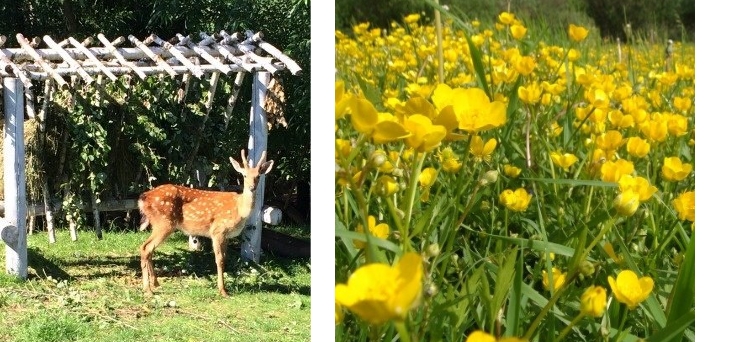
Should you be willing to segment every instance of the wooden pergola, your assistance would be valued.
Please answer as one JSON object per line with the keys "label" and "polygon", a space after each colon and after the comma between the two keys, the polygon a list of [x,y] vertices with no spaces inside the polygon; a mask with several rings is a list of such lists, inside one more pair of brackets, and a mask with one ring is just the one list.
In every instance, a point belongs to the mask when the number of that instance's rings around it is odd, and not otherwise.
{"label": "wooden pergola", "polygon": [[[4,216],[0,218],[0,235],[6,246],[6,271],[23,279],[27,278],[26,214],[27,216],[24,133],[24,116],[43,120],[52,93],[56,88],[67,89],[75,85],[70,79],[80,79],[87,84],[102,84],[108,80],[115,81],[121,75],[135,75],[141,79],[154,75],[168,75],[172,77],[182,77],[185,84],[191,77],[210,78],[210,90],[213,94],[221,75],[235,74],[234,87],[226,109],[226,118],[231,116],[245,73],[254,73],[248,147],[248,162],[252,167],[266,150],[268,130],[264,104],[273,75],[286,71],[298,76],[302,70],[297,63],[270,44],[264,41],[262,33],[250,31],[230,34],[222,30],[219,34],[199,33],[199,39],[179,34],[166,41],[153,34],[142,40],[131,35],[110,40],[100,33],[96,36],[102,46],[92,46],[94,39],[77,40],[72,37],[56,42],[49,36],[29,40],[20,33],[15,36],[21,48],[3,48],[8,38],[0,35],[0,75],[3,79],[1,89],[4,95]],[[241,253],[243,257],[258,263],[261,251],[262,212],[264,181],[262,177],[251,216],[248,223],[256,229],[246,230]],[[43,107],[37,110],[34,105],[33,79],[45,82]],[[209,110],[214,96],[210,96],[207,105]],[[38,48],[42,40],[46,48]]]}

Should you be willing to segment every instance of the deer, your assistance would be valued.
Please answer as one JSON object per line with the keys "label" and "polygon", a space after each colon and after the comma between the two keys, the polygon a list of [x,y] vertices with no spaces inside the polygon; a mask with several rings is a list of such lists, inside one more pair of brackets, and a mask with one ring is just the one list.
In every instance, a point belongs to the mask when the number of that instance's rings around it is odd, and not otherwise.
{"label": "deer", "polygon": [[264,152],[255,167],[248,167],[245,150],[241,149],[242,163],[229,156],[230,163],[243,178],[242,193],[234,192],[212,191],[195,189],[180,185],[169,184],[161,185],[140,195],[138,205],[142,218],[139,229],[144,230],[151,225],[151,234],[140,247],[141,265],[143,285],[143,291],[148,295],[154,294],[153,288],[159,286],[154,270],[152,257],[155,249],[177,230],[189,235],[210,237],[212,243],[217,270],[217,286],[221,296],[228,297],[224,284],[223,273],[227,239],[241,234],[252,211],[255,199],[256,189],[261,175],[269,173],[273,167],[273,160],[266,161],[266,153]]}

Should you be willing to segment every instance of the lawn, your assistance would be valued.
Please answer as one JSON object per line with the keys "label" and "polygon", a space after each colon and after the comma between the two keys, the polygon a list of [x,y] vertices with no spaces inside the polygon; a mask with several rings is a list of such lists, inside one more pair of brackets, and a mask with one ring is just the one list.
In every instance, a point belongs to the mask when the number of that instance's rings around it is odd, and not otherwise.
{"label": "lawn", "polygon": [[[49,244],[45,234],[35,234],[28,237],[29,276],[27,281],[19,281],[3,272],[0,278],[0,341],[138,341],[143,340],[166,341],[308,341],[310,334],[310,260],[291,260],[264,254],[258,266],[239,259],[239,241],[231,241],[227,255],[225,281],[230,298],[220,298],[215,284],[216,268],[210,247],[199,253],[187,250],[187,236],[177,232],[156,250],[154,260],[160,286],[151,298],[142,293],[138,247],[147,238],[149,232],[106,232],[102,240],[96,240],[93,231],[80,231],[78,241],[72,242],[64,232],[60,233],[55,244]],[[1,253],[0,262],[4,264],[5,254]]]}

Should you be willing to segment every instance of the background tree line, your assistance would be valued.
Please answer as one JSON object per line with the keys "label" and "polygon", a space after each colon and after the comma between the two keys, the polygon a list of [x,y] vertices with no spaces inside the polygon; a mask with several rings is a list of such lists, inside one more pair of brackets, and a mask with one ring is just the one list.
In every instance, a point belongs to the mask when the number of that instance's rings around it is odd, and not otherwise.
{"label": "background tree line", "polygon": [[[114,99],[107,98],[80,83],[72,93],[57,92],[48,110],[46,128],[42,132],[34,120],[26,121],[26,139],[28,198],[30,202],[40,202],[43,183],[47,184],[52,198],[64,200],[64,214],[84,219],[85,215],[78,208],[79,201],[134,198],[149,187],[169,182],[200,186],[199,179],[205,179],[204,187],[231,188],[236,184],[235,174],[227,161],[229,156],[238,156],[240,149],[247,146],[252,75],[246,74],[230,123],[225,118],[226,106],[233,87],[235,74],[221,77],[210,112],[203,108],[209,94],[209,79],[199,80],[191,76],[189,92],[183,101],[178,101],[180,78],[149,76],[143,81],[135,76],[125,89],[120,81],[105,84],[106,90]],[[267,201],[290,209],[296,223],[309,224],[310,145],[310,4],[308,0],[281,0],[261,1],[243,0],[203,1],[63,0],[51,1],[29,0],[1,0],[0,7],[5,19],[0,22],[0,33],[10,38],[4,47],[19,47],[14,36],[20,32],[26,37],[50,36],[57,41],[73,36],[79,40],[102,33],[110,39],[131,34],[142,39],[153,33],[167,40],[177,33],[193,35],[195,42],[199,32],[239,31],[250,30],[263,32],[266,40],[294,59],[304,69],[299,76],[283,75],[281,79],[286,96],[285,115],[288,127],[274,127],[269,131],[268,156],[277,163],[267,180]],[[36,83],[33,88],[36,94],[43,94],[43,83]]]}
{"label": "background tree line", "polygon": [[[648,37],[652,35],[657,37],[689,41],[694,41],[694,0],[650,0],[642,1],[620,0],[508,0],[486,1],[464,0],[439,0],[440,4],[448,6],[454,12],[463,14],[470,19],[477,19],[486,22],[493,22],[499,13],[509,10],[517,15],[520,19],[543,24],[546,28],[562,30],[570,24],[588,25],[597,27],[602,38],[612,39],[619,38],[626,42],[625,24],[631,24],[633,32]],[[336,27],[340,30],[347,31],[353,23],[370,22],[374,27],[388,28],[391,21],[399,21],[406,15],[412,13],[422,13],[428,18],[433,17],[433,10],[422,0],[372,0],[364,7],[361,0],[342,0],[336,2]]]}

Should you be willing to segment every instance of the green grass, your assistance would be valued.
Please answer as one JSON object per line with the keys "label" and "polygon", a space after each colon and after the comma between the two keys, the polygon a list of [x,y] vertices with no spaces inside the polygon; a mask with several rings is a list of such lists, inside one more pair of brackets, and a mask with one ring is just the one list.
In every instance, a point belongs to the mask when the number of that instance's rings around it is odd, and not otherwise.
{"label": "green grass", "polygon": [[[45,234],[35,234],[28,238],[29,276],[27,281],[20,281],[1,272],[0,284],[0,341],[139,341],[143,340],[166,341],[310,341],[310,260],[291,260],[264,255],[258,266],[239,259],[239,241],[231,241],[227,255],[225,282],[230,298],[220,298],[215,282],[216,272],[212,251],[192,252],[187,250],[187,237],[179,233],[173,235],[155,251],[154,262],[160,285],[153,297],[145,297],[142,291],[138,248],[150,232],[123,232],[105,233],[103,240],[97,240],[91,231],[81,231],[77,242],[71,242],[66,232],[60,231],[55,244],[49,244]],[[4,253],[0,253],[0,263],[4,265]]]}

